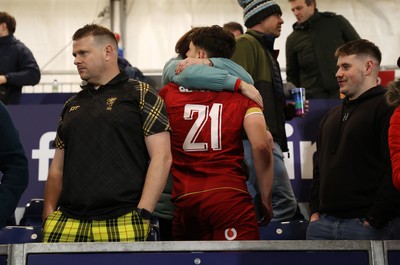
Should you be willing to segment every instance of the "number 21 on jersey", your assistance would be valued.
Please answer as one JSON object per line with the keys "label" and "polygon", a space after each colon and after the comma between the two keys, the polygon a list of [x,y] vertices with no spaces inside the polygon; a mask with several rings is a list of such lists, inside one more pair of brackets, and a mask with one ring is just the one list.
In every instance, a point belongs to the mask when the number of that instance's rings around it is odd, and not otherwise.
{"label": "number 21 on jersey", "polygon": [[[183,145],[183,151],[209,151],[208,143],[204,142],[196,142],[199,135],[203,130],[210,130],[211,141],[211,150],[221,150],[221,131],[222,109],[222,104],[218,103],[214,103],[211,108],[207,105],[187,104],[185,105],[183,118],[186,120],[194,120],[194,114],[197,113],[197,117],[194,122],[185,139]],[[210,128],[206,125],[210,118]]]}

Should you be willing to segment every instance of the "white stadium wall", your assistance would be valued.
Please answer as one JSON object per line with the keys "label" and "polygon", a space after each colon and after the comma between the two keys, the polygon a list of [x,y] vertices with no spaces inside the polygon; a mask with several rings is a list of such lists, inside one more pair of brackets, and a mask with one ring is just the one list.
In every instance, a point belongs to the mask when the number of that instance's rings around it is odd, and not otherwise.
{"label": "white stadium wall", "polygon": [[[126,0],[126,32],[123,36],[125,45],[124,50],[126,58],[134,65],[146,73],[153,73],[160,74],[165,62],[174,55],[174,47],[178,38],[192,26],[221,25],[229,21],[237,21],[242,23],[242,10],[236,0]],[[110,0],[0,0],[0,10],[8,12],[16,17],[17,25],[15,36],[25,43],[33,52],[44,74],[41,82],[50,82],[54,77],[54,73],[64,73],[62,82],[78,82],[79,78],[75,71],[71,49],[71,37],[76,30],[85,24],[95,22],[111,28],[110,12],[103,12],[110,4]],[[351,22],[361,36],[374,42],[381,48],[383,55],[382,68],[394,68],[397,59],[400,54],[400,27],[395,25],[399,23],[400,5],[400,0],[317,0],[317,6],[320,11],[328,11],[335,12],[344,16]],[[277,0],[283,11],[284,24],[281,37],[276,40],[276,48],[281,50],[279,60],[281,67],[285,69],[285,44],[286,38],[292,31],[292,25],[295,21],[288,0]]]}

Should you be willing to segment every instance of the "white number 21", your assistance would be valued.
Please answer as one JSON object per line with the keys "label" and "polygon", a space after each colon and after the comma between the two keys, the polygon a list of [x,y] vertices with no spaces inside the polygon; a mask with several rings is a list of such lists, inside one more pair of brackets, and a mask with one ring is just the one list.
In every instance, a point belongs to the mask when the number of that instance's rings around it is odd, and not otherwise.
{"label": "white number 21", "polygon": [[189,104],[185,105],[184,112],[184,120],[193,120],[194,113],[199,113],[194,123],[188,133],[183,144],[184,151],[208,151],[208,143],[204,142],[196,142],[197,139],[201,131],[209,128],[204,128],[204,127],[210,117],[211,121],[211,150],[221,150],[221,126],[222,108],[222,104],[214,103],[209,111],[209,106],[203,105]]}

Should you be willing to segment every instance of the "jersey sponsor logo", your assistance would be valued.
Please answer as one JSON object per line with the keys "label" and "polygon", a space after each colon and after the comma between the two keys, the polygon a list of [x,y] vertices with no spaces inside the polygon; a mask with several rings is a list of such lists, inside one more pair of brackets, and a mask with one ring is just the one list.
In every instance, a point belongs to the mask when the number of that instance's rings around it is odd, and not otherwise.
{"label": "jersey sponsor logo", "polygon": [[188,93],[193,92],[193,91],[182,86],[179,86],[179,92],[186,93]]}
{"label": "jersey sponsor logo", "polygon": [[235,228],[229,228],[225,230],[225,236],[226,240],[230,240],[229,241],[236,239],[237,235],[237,232]]}
{"label": "jersey sponsor logo", "polygon": [[68,111],[71,112],[76,110],[81,106],[71,106],[70,110]]}
{"label": "jersey sponsor logo", "polygon": [[[179,86],[179,92],[184,93],[190,93],[195,91],[186,88],[182,86]],[[210,90],[198,89],[194,90],[197,92],[210,92]]]}

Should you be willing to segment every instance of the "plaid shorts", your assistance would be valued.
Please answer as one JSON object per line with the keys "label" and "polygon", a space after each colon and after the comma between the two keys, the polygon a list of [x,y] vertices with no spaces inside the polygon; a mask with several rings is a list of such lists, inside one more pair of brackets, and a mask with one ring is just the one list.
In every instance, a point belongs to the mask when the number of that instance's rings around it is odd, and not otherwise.
{"label": "plaid shorts", "polygon": [[144,241],[146,240],[149,232],[149,223],[143,220],[136,211],[131,212],[125,215],[115,218],[97,221],[98,220],[78,220],[66,217],[61,211],[56,211],[49,215],[44,224],[43,233],[43,242],[47,243],[66,242],[121,242]]}

